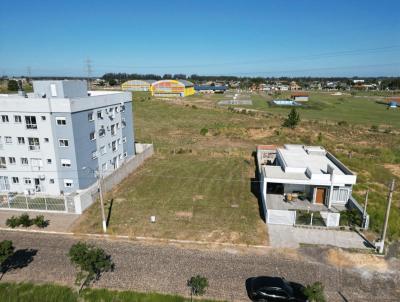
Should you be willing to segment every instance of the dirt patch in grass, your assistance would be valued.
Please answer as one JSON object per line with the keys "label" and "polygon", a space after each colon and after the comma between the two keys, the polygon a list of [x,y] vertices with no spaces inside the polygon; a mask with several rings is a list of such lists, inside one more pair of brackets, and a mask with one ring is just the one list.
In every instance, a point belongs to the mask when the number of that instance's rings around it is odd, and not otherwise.
{"label": "dirt patch in grass", "polygon": [[400,177],[400,164],[386,164],[383,166],[389,170],[389,171],[395,175],[395,176]]}
{"label": "dirt patch in grass", "polygon": [[178,218],[191,219],[193,216],[193,212],[183,211],[177,211],[179,212],[175,212],[176,217]]}
{"label": "dirt patch in grass", "polygon": [[327,251],[326,258],[329,264],[346,268],[364,269],[382,272],[386,272],[388,269],[388,265],[384,258],[369,254],[364,254],[352,253],[344,251],[340,249],[331,249]]}

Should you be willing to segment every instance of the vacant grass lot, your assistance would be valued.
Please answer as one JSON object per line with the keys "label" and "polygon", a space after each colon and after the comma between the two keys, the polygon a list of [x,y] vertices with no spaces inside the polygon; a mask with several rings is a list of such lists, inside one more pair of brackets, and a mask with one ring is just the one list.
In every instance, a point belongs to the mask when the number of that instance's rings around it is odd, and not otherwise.
{"label": "vacant grass lot", "polygon": [[[386,108],[388,107],[378,102],[385,102],[385,98],[377,96],[353,96],[349,95],[335,96],[330,95],[332,92],[315,92],[310,94],[310,100],[304,103],[304,107],[298,107],[299,111],[304,118],[315,120],[345,121],[351,124],[376,125],[380,125],[388,127],[400,127],[400,111]],[[291,108],[279,106],[273,107],[268,106],[269,101],[275,98],[289,98],[291,93],[284,93],[280,96],[272,97],[265,94],[255,94],[252,96],[253,102],[253,108],[264,110],[268,112],[287,115]]]}
{"label": "vacant grass lot", "polygon": [[[41,285],[36,285],[29,283],[0,283],[0,301],[5,302],[88,302],[96,302],[98,301],[105,302],[182,302],[189,301],[189,299],[183,297],[153,293],[138,293],[131,291],[113,291],[102,289],[86,289],[79,295],[69,287],[49,284]],[[213,302],[209,300],[201,300],[199,301]]]}
{"label": "vacant grass lot", "polygon": [[[396,118],[399,111],[386,111],[385,107],[368,100],[357,98],[327,107],[328,98],[320,104],[314,97],[309,108],[300,111],[302,119],[301,125],[294,130],[281,128],[283,117],[289,109],[263,107],[268,113],[247,114],[235,113],[223,108],[203,107],[209,100],[185,99],[172,104],[168,101],[154,99],[137,94],[134,105],[136,140],[144,142],[153,142],[157,153],[140,169],[129,177],[108,195],[108,199],[113,199],[109,228],[111,233],[168,238],[244,243],[265,243],[267,239],[266,229],[260,217],[257,197],[253,192],[258,192],[258,183],[253,181],[255,165],[252,155],[257,144],[273,144],[296,143],[323,145],[358,174],[358,183],[354,188],[354,194],[362,204],[366,187],[370,188],[369,211],[371,218],[371,229],[376,232],[381,229],[386,205],[387,184],[393,177],[400,182],[400,125]],[[101,232],[99,207],[96,203],[82,216],[75,232]],[[390,220],[389,237],[394,238],[400,237],[400,224],[399,195],[396,191]],[[150,215],[155,215],[157,220],[155,224],[150,223]],[[360,104],[364,102],[370,105],[360,111]],[[266,102],[257,96],[252,97],[260,102]]]}

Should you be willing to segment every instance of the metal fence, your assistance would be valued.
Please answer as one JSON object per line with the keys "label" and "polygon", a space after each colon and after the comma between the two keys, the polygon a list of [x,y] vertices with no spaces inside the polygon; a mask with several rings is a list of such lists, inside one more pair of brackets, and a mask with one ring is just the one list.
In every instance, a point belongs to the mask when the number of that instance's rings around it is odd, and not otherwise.
{"label": "metal fence", "polygon": [[4,209],[27,210],[50,211],[66,212],[66,199],[62,196],[35,195],[28,195],[12,194],[0,194],[0,208]]}

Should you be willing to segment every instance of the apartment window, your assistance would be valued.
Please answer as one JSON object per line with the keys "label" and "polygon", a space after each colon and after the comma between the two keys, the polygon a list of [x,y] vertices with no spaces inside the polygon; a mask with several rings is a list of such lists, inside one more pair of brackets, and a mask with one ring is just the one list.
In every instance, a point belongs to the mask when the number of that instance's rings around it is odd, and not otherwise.
{"label": "apartment window", "polygon": [[29,178],[24,178],[24,182],[26,185],[30,185],[31,183],[31,179]]}
{"label": "apartment window", "polygon": [[124,157],[123,156],[122,154],[119,154],[118,157],[120,160]]}
{"label": "apartment window", "polygon": [[102,119],[103,118],[102,111],[100,110],[98,111],[97,112],[97,117],[98,119]]}
{"label": "apartment window", "polygon": [[47,159],[47,164],[52,164],[52,159]]}
{"label": "apartment window", "polygon": [[121,122],[122,124],[122,128],[125,128],[126,126],[126,121],[124,117]]}
{"label": "apartment window", "polygon": [[120,112],[120,108],[118,106],[114,108],[116,109],[115,110],[117,113]]}
{"label": "apartment window", "polygon": [[100,154],[102,155],[106,154],[106,146],[101,146],[100,149]]}
{"label": "apartment window", "polygon": [[52,184],[56,183],[55,182],[54,179],[49,179],[49,183]]}
{"label": "apartment window", "polygon": [[96,139],[94,130],[93,132],[91,132],[89,136],[90,138],[90,140],[95,140]]}
{"label": "apartment window", "polygon": [[122,140],[123,143],[126,143],[127,139],[126,137],[123,137]]}
{"label": "apartment window", "polygon": [[12,177],[12,183],[15,184],[19,184],[19,178],[17,177]]}
{"label": "apartment window", "polygon": [[107,163],[103,163],[102,166],[102,171],[106,171],[107,169]]}
{"label": "apartment window", "polygon": [[25,138],[23,137],[18,137],[18,144],[25,144]]}
{"label": "apartment window", "polygon": [[117,139],[117,144],[120,145],[121,144],[121,140],[119,139]]}
{"label": "apartment window", "polygon": [[9,157],[9,163],[13,165],[17,164],[16,163],[15,157]]}
{"label": "apartment window", "polygon": [[47,143],[49,142],[49,138],[44,138],[44,142]]}
{"label": "apartment window", "polygon": [[115,135],[116,133],[115,125],[113,125],[115,124],[111,125],[111,135]]}
{"label": "apartment window", "polygon": [[29,150],[36,151],[40,150],[40,147],[39,138],[29,137],[28,140]]}
{"label": "apartment window", "polygon": [[57,125],[66,125],[66,118],[64,117],[56,117],[56,121]]}
{"label": "apartment window", "polygon": [[8,136],[5,136],[5,143],[8,144],[12,144],[12,137]]}
{"label": "apartment window", "polygon": [[24,165],[28,165],[28,158],[21,158],[21,164]]}
{"label": "apartment window", "polygon": [[4,157],[0,157],[0,169],[6,169],[6,158]]}
{"label": "apartment window", "polygon": [[121,105],[121,106],[120,109],[121,107],[121,112],[125,112],[125,105]]}
{"label": "apartment window", "polygon": [[68,139],[59,139],[59,146],[62,147],[67,147],[69,146],[69,142]]}
{"label": "apartment window", "polygon": [[94,121],[93,114],[93,112],[89,112],[91,113],[88,113],[88,120],[90,121]]}
{"label": "apartment window", "polygon": [[44,121],[46,120],[46,116],[41,116],[41,120]]}
{"label": "apartment window", "polygon": [[97,151],[93,151],[92,154],[92,159],[96,159],[98,156],[97,155]]}
{"label": "apartment window", "polygon": [[4,123],[8,123],[9,122],[9,118],[8,115],[1,115],[2,122]]}
{"label": "apartment window", "polygon": [[61,159],[61,163],[62,167],[71,167],[71,160],[67,159]]}
{"label": "apartment window", "polygon": [[25,121],[27,130],[28,129],[37,129],[37,124],[36,117],[34,116],[25,116]]}
{"label": "apartment window", "polygon": [[22,123],[22,119],[20,115],[15,115],[14,118],[14,122],[17,123]]}
{"label": "apartment window", "polygon": [[120,129],[120,123],[116,123],[117,130],[118,129]]}
{"label": "apartment window", "polygon": [[106,132],[103,125],[102,127],[101,125],[101,129],[99,131],[99,137],[104,137],[106,133]]}
{"label": "apartment window", "polygon": [[124,158],[128,157],[127,156],[127,152],[124,152],[123,155]]}
{"label": "apartment window", "polygon": [[70,188],[73,187],[73,180],[71,179],[64,179],[64,185],[66,188]]}
{"label": "apartment window", "polygon": [[118,149],[116,141],[113,141],[111,144],[112,151],[116,151]]}

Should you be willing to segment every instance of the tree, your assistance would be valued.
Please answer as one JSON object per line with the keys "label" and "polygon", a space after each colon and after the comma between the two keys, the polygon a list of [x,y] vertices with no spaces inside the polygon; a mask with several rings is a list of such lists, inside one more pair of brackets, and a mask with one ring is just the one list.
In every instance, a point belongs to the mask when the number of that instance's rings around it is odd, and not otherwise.
{"label": "tree", "polygon": [[191,293],[191,299],[193,295],[197,296],[199,295],[203,295],[206,291],[206,289],[209,285],[207,278],[199,275],[198,275],[190,278],[187,282],[187,286],[190,287]]}
{"label": "tree", "polygon": [[294,108],[292,108],[292,109],[288,115],[287,120],[286,118],[282,126],[287,127],[293,129],[299,124],[300,120],[300,116],[296,109]]}
{"label": "tree", "polygon": [[324,302],[326,301],[324,293],[324,287],[322,283],[320,282],[316,282],[314,283],[306,286],[303,291],[304,295],[308,298],[308,301],[313,302]]}
{"label": "tree", "polygon": [[115,79],[110,79],[109,81],[109,85],[112,86],[116,85],[117,83]]}
{"label": "tree", "polygon": [[0,266],[1,272],[0,281],[3,276],[5,272],[4,269],[4,265],[8,259],[12,256],[14,252],[14,248],[12,244],[12,241],[6,240],[0,242]]}
{"label": "tree", "polygon": [[19,87],[18,82],[15,80],[9,80],[8,83],[8,90],[11,91],[18,91]]}
{"label": "tree", "polygon": [[82,290],[83,286],[88,286],[92,282],[96,281],[100,278],[102,273],[108,271],[113,270],[114,266],[109,255],[107,255],[103,249],[87,244],[83,242],[78,242],[71,247],[68,254],[71,261],[80,271],[77,274],[75,282],[79,286],[78,293]]}

